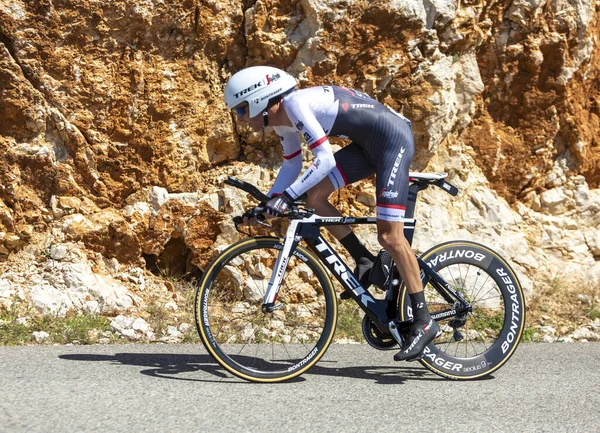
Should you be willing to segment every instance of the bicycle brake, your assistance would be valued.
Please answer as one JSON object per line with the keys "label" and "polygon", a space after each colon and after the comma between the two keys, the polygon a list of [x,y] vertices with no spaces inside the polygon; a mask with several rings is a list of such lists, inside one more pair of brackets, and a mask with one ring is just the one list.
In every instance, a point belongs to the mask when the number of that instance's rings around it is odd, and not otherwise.
{"label": "bicycle brake", "polygon": [[275,311],[283,308],[283,304],[263,304],[262,307],[262,312],[265,313],[271,313]]}
{"label": "bicycle brake", "polygon": [[233,220],[236,230],[240,233],[250,236],[253,235],[239,228],[239,226],[242,225],[244,218],[253,219],[256,224],[261,225],[270,229],[271,225],[265,222],[264,223],[265,218],[263,214],[262,215],[263,209],[262,207],[256,207],[244,213],[245,214],[241,216],[234,216]]}

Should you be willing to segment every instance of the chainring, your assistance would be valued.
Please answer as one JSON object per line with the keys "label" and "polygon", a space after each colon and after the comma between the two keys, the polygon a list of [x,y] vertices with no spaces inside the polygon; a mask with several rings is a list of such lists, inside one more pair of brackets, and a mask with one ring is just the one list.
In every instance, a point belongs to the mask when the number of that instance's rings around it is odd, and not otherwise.
{"label": "chainring", "polygon": [[376,327],[368,316],[364,316],[362,323],[362,329],[363,335],[368,344],[374,348],[380,350],[391,350],[398,347],[396,340],[391,336],[385,335]]}

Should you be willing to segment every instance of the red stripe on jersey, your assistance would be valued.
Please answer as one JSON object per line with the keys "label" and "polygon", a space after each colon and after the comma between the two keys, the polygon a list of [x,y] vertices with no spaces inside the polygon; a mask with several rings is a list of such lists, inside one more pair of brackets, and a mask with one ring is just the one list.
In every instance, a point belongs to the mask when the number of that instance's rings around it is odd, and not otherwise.
{"label": "red stripe on jersey", "polygon": [[377,203],[378,208],[379,207],[396,209],[405,210],[406,210],[406,206],[390,204]]}
{"label": "red stripe on jersey", "polygon": [[297,150],[299,151],[293,153],[293,154],[285,156],[284,154],[283,158],[287,160],[292,159],[300,154],[301,154],[301,150]]}
{"label": "red stripe on jersey", "polygon": [[314,149],[329,139],[327,138],[329,137],[325,136],[316,141],[311,145],[309,146],[310,150],[312,150]]}
{"label": "red stripe on jersey", "polygon": [[336,166],[336,167],[338,170],[343,179],[345,185],[348,185],[348,181],[346,176],[339,165],[338,163]]}

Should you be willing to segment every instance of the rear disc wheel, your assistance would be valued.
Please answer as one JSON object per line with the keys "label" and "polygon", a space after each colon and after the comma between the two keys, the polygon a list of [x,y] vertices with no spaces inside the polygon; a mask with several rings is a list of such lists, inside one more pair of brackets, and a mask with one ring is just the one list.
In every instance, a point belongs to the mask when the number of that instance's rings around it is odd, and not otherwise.
{"label": "rear disc wheel", "polygon": [[[488,375],[500,368],[513,354],[521,338],[525,324],[525,302],[521,286],[514,272],[505,260],[496,253],[483,245],[466,241],[452,241],[434,247],[422,255],[421,259],[440,275],[444,281],[463,296],[472,306],[471,311],[455,314],[448,313],[449,317],[437,320],[443,334],[427,346],[420,362],[427,368],[435,373],[448,378],[461,380],[472,379]],[[448,303],[429,282],[423,289],[430,313],[452,310],[456,311],[458,305]],[[412,316],[408,294],[404,287],[399,312],[402,320],[410,320]]]}

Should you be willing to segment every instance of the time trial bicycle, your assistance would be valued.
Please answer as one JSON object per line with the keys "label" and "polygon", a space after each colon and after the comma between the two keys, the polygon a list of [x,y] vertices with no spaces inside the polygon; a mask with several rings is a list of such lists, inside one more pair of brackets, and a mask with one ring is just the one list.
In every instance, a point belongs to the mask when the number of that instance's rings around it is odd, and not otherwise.
{"label": "time trial bicycle", "polygon": [[[332,275],[364,312],[362,331],[366,342],[376,349],[387,350],[401,347],[412,322],[412,314],[408,293],[390,256],[382,249],[372,269],[369,283],[378,286],[386,295],[377,297],[359,281],[342,258],[320,232],[320,228],[332,225],[375,224],[376,217],[321,217],[301,202],[296,202],[284,216],[290,221],[284,239],[271,236],[251,236],[235,243],[220,253],[207,268],[198,284],[195,301],[195,320],[202,343],[219,364],[234,375],[254,382],[279,382],[299,376],[319,361],[332,341],[336,327],[338,308]],[[443,377],[460,380],[475,379],[491,374],[505,364],[518,347],[525,325],[525,300],[517,275],[499,254],[479,243],[460,240],[439,244],[417,257],[426,298],[432,318],[439,323],[443,333],[427,347],[419,360],[426,368]],[[430,186],[436,186],[455,196],[459,190],[445,180],[447,173],[411,173],[404,234],[412,244],[415,225],[414,214],[418,193]],[[254,186],[230,176],[225,183],[245,191],[262,203],[269,198]],[[242,218],[238,216],[233,219],[239,232]]]}

